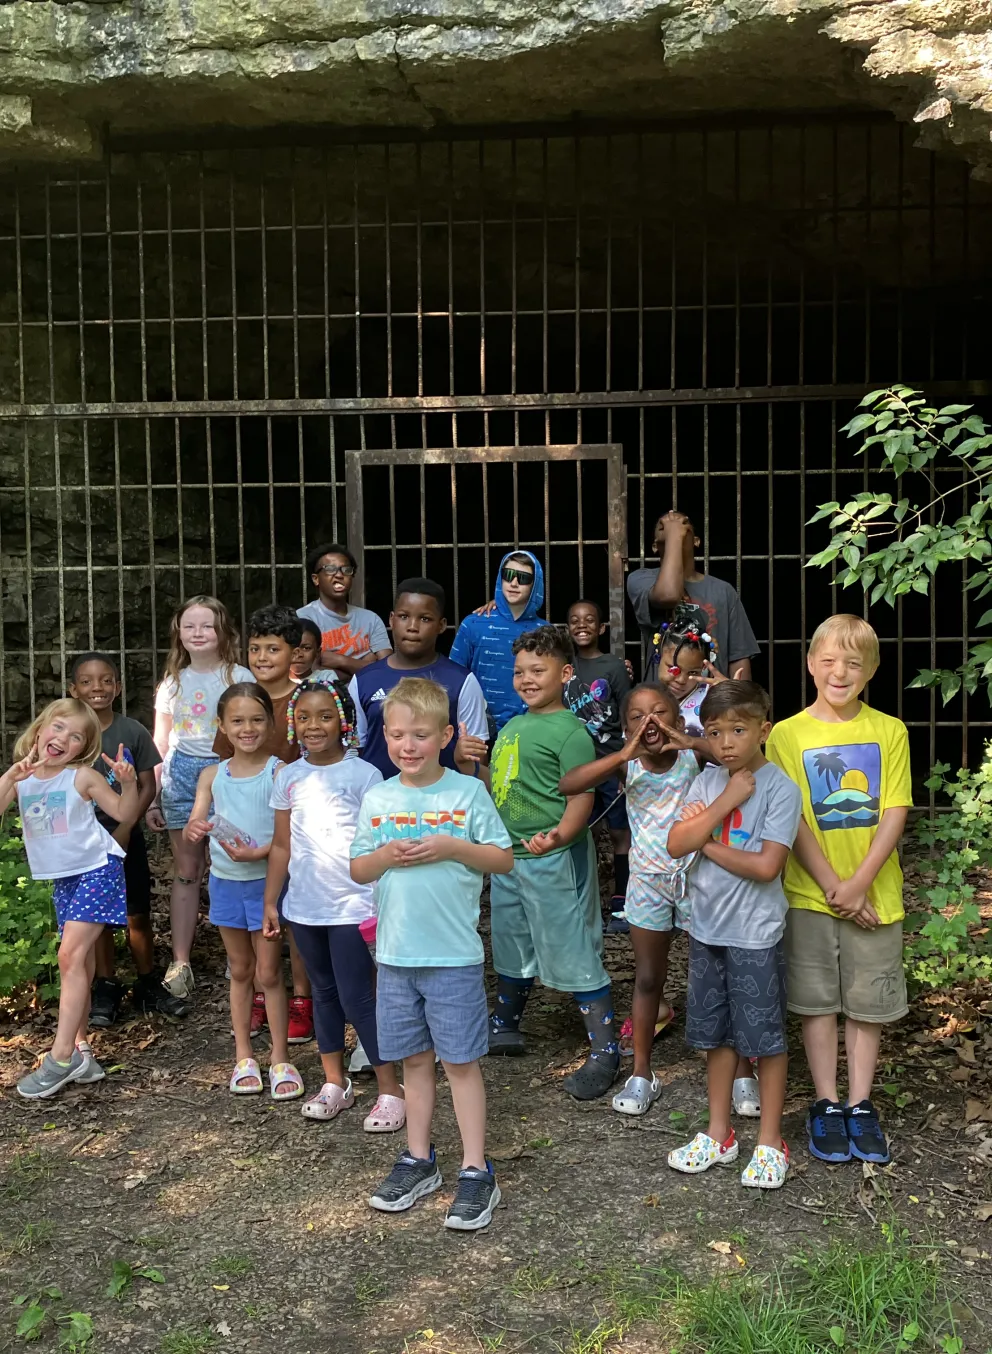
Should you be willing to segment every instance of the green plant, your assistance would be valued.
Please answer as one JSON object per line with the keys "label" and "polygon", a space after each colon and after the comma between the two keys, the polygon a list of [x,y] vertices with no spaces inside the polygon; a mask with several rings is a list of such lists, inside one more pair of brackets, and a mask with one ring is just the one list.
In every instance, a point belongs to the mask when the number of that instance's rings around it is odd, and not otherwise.
{"label": "green plant", "polygon": [[250,1256],[243,1254],[234,1254],[232,1255],[215,1257],[211,1263],[215,1273],[228,1277],[240,1277],[248,1273],[253,1269],[254,1263]]}
{"label": "green plant", "polygon": [[[967,405],[929,406],[919,391],[900,385],[868,393],[858,406],[861,411],[843,429],[851,438],[867,433],[859,452],[880,446],[886,467],[899,482],[908,471],[919,475],[928,487],[922,504],[904,496],[896,501],[889,492],[860,492],[843,505],[838,501],[821,504],[811,523],[829,517],[833,534],[828,546],[809,560],[809,567],[826,567],[840,560],[845,567],[838,580],[843,588],[859,582],[873,603],[881,599],[893,607],[897,598],[914,591],[928,597],[939,565],[956,562],[970,572],[965,586],[981,598],[992,592],[992,453],[992,429]],[[962,689],[972,695],[984,679],[992,696],[992,638],[976,644],[958,669],[923,669],[910,686],[939,688],[945,704]],[[930,470],[958,468],[963,478],[939,493]],[[947,510],[951,496],[964,495],[963,512],[951,519]],[[991,608],[971,628],[980,628],[992,621]]]}
{"label": "green plant", "polygon": [[157,1284],[166,1282],[160,1270],[147,1266],[133,1265],[129,1262],[116,1259],[113,1263],[112,1275],[106,1291],[106,1296],[120,1300],[131,1286],[135,1278],[142,1278]]}
{"label": "green plant", "polygon": [[209,1331],[171,1331],[164,1336],[161,1343],[162,1354],[204,1354],[215,1346],[217,1342],[214,1334]]}
{"label": "green plant", "polygon": [[52,1322],[59,1331],[59,1348],[70,1354],[85,1354],[93,1335],[93,1322],[89,1314],[80,1311],[57,1312],[52,1305],[62,1299],[62,1292],[57,1286],[49,1285],[32,1294],[19,1295],[14,1300],[13,1306],[20,1311],[15,1330],[15,1335],[26,1341],[32,1341],[40,1338],[48,1320]]}
{"label": "green plant", "polygon": [[916,892],[927,907],[926,920],[907,936],[906,953],[909,975],[918,983],[935,988],[959,979],[985,977],[992,973],[992,950],[989,938],[970,934],[982,919],[974,901],[975,887],[968,879],[975,870],[992,865],[992,741],[987,745],[985,759],[974,771],[963,767],[950,776],[950,766],[939,762],[925,786],[947,797],[950,806],[917,827],[917,837],[935,856],[926,881]]}
{"label": "green plant", "polygon": [[59,983],[57,955],[58,935],[51,886],[47,883],[33,880],[28,869],[18,822],[10,824],[0,822],[0,996],[15,997],[35,993],[44,1002],[58,995]]}

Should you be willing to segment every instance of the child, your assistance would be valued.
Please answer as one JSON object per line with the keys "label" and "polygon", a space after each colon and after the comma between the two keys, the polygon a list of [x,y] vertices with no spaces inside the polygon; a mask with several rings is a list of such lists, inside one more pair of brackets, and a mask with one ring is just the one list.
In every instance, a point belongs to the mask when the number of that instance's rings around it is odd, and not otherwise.
{"label": "child", "polygon": [[542,567],[534,555],[526,551],[517,551],[504,556],[501,562],[493,602],[462,621],[450,651],[451,661],[470,669],[477,677],[497,729],[501,729],[509,719],[524,712],[525,706],[516,692],[514,682],[514,641],[534,627],[544,599],[544,579]]}
{"label": "child", "polygon": [[319,667],[322,639],[320,627],[308,617],[300,616],[299,621],[301,628],[301,639],[294,654],[291,666],[291,676],[298,682],[312,676]]}
{"label": "child", "polygon": [[297,1069],[289,1061],[287,1047],[288,1006],[282,973],[281,946],[262,938],[265,881],[274,821],[270,804],[274,775],[284,764],[268,751],[274,725],[272,703],[265,689],[253,682],[232,684],[218,699],[217,714],[220,726],[233,749],[232,757],[206,767],[199,776],[193,810],[182,836],[195,845],[211,837],[210,921],[219,928],[230,966],[230,1003],[237,1061],[228,1086],[233,1095],[261,1094],[263,1088],[260,1066],[252,1055],[250,1032],[255,977],[265,993],[271,1038],[270,1093],[272,1100],[294,1099],[303,1094],[303,1082]]}
{"label": "child", "polygon": [[[253,677],[269,696],[272,703],[274,722],[265,751],[286,763],[296,761],[300,749],[288,730],[287,707],[298,686],[290,671],[302,639],[303,623],[291,608],[271,604],[255,611],[248,621],[248,661]],[[289,1043],[307,1043],[314,1035],[312,998],[309,981],[303,961],[290,931],[289,944],[294,993],[289,1006]],[[252,1012],[252,1038],[260,1034],[267,1021],[264,994],[256,990]],[[213,746],[214,752],[222,758],[232,756],[233,749],[222,731],[218,731]]]}
{"label": "child", "polygon": [[348,679],[364,665],[387,656],[391,651],[388,635],[380,617],[367,609],[350,606],[349,599],[358,563],[347,547],[332,543],[318,546],[308,554],[306,569],[319,593],[314,601],[299,609],[298,615],[313,621],[321,631],[321,665]]}
{"label": "child", "polygon": [[[871,1099],[882,1027],[908,1011],[902,955],[903,881],[897,850],[912,799],[907,728],[900,720],[872,709],[858,698],[880,663],[877,635],[867,622],[853,615],[836,615],[820,625],[811,639],[807,662],[818,695],[810,708],[776,725],[768,742],[768,755],[802,791],[803,817],[784,881],[790,908],[786,932],[786,957],[790,988],[789,1008],[802,1016],[804,1043],[817,1097],[806,1120],[811,1154],[825,1161],[889,1162],[889,1148]],[[849,1095],[843,1105],[837,1091],[837,1016],[844,1013]]]}
{"label": "child", "polygon": [[95,819],[97,805],[115,823],[135,822],[138,796],[134,767],[126,760],[122,744],[113,758],[103,755],[121,789],[118,795],[92,765],[100,754],[102,732],[98,718],[89,706],[72,698],[49,703],[14,745],[15,764],[0,778],[0,815],[17,799],[28,863],[33,879],[54,879],[54,901],[60,936],[58,959],[61,981],[58,1022],[54,1043],[38,1068],[18,1081],[17,1092],[26,1099],[48,1099],[70,1081],[97,1081],[105,1074],[93,1057],[85,1035],[95,963],[94,949],[104,927],[127,925],[122,846]]}
{"label": "child", "polygon": [[735,1073],[740,1055],[757,1058],[761,1088],[761,1114],[758,1144],[740,1179],[743,1186],[771,1189],[783,1186],[788,1168],[788,1149],[780,1134],[787,1073],[785,962],[783,940],[787,905],[780,878],[799,825],[802,801],[797,787],[761,753],[769,731],[767,694],[756,682],[726,681],[712,689],[701,710],[706,743],[721,765],[702,771],[668,839],[668,851],[675,860],[700,851],[700,857],[690,877],[690,937],[686,1031],[687,1044],[707,1051],[709,1129],[668,1155],[669,1166],[688,1174],[735,1161],[740,1151],[730,1121]]}
{"label": "child", "polygon": [[461,775],[440,765],[440,752],[452,737],[448,692],[432,681],[412,677],[401,680],[386,699],[384,713],[387,744],[400,775],[369,790],[360,807],[358,829],[351,847],[351,876],[359,885],[377,882],[378,918],[376,941],[378,969],[377,1018],[379,1056],[386,1060],[402,1059],[406,1098],[408,1146],[370,1200],[371,1207],[388,1212],[402,1211],[443,1183],[430,1137],[435,1101],[435,1049],[444,1064],[462,1143],[462,1163],[456,1195],[444,1221],[447,1228],[473,1231],[488,1224],[501,1197],[491,1163],[485,1155],[486,1101],[479,1060],[487,1050],[487,1015],[483,973],[484,948],[477,932],[483,874],[504,875],[514,866],[510,840],[489,799],[483,779]]}
{"label": "child", "polygon": [[[101,752],[93,766],[112,785],[109,759],[121,745],[136,771],[138,798],[135,822],[118,823],[97,809],[97,820],[125,850],[123,865],[126,896],[128,943],[137,974],[132,995],[133,1005],[142,1012],[157,1011],[176,1017],[186,1016],[190,1008],[188,1002],[173,996],[162,984],[160,971],[156,973],[151,919],[151,879],[146,844],[140,821],[156,796],[155,768],[162,760],[147,729],[137,721],[115,712],[112,706],[121,692],[120,676],[115,661],[103,653],[87,652],[74,659],[68,685],[69,695],[92,708],[102,729]],[[92,987],[89,1024],[97,1028],[111,1026],[117,1018],[123,987],[115,979],[115,946],[112,931],[106,928],[95,944],[95,979]]]}
{"label": "child", "polygon": [[591,792],[566,797],[557,788],[565,773],[594,759],[594,746],[587,730],[562,704],[563,687],[572,674],[572,643],[567,633],[558,627],[544,626],[515,640],[514,686],[529,712],[507,722],[495,742],[491,774],[493,800],[512,839],[515,860],[513,874],[492,880],[491,897],[493,962],[499,982],[490,1025],[489,1052],[515,1055],[526,1051],[519,1025],[535,975],[547,986],[574,994],[592,1045],[586,1062],[562,1084],[577,1099],[593,1099],[606,1094],[617,1074],[619,1061],[610,984],[602,960],[602,935],[595,850],[587,825],[592,803]]}
{"label": "child", "polygon": [[700,573],[695,566],[695,551],[701,543],[688,516],[673,509],[656,522],[652,547],[660,561],[660,569],[637,569],[628,576],[627,591],[644,639],[649,645],[670,612],[684,603],[688,604],[685,617],[700,632],[704,630],[711,635],[716,651],[716,664],[724,675],[740,669],[743,680],[751,680],[751,659],[759,654],[758,645],[739,597],[731,585],[716,577]]}
{"label": "child", "polygon": [[312,983],[316,1031],[325,1080],[319,1092],[301,1107],[305,1117],[329,1121],[354,1104],[353,1084],[345,1077],[343,1060],[345,1019],[354,1026],[376,1071],[380,1095],[364,1123],[365,1132],[396,1131],[405,1123],[405,1105],[392,1063],[382,1063],[377,1052],[375,1013],[375,967],[358,925],[376,914],[373,889],[351,882],[349,855],[364,794],[383,779],[374,767],[344,753],[355,744],[355,711],[343,683],[325,684],[309,680],[301,683],[290,703],[290,731],[307,754],[278,773],[271,795],[275,826],[265,890],[265,939],[276,940],[280,934],[279,898],[289,876],[281,914],[290,922]]}
{"label": "child", "polygon": [[[689,625],[682,628],[663,624],[660,633],[653,637],[654,657],[648,667],[656,666],[656,680],[666,686],[679,703],[679,709],[687,734],[701,738],[704,730],[698,713],[710,689],[717,683],[726,679],[716,666],[716,651],[708,633],[695,630]],[[733,674],[735,680],[744,680],[745,665],[739,664]]]}
{"label": "child", "polygon": [[253,681],[251,672],[238,664],[238,636],[226,607],[214,597],[200,595],[187,600],[172,617],[169,647],[162,680],[155,694],[154,742],[165,762],[155,771],[160,779],[159,799],[146,813],[145,821],[152,831],[168,829],[174,864],[170,909],[173,957],[163,981],[172,995],[182,999],[191,997],[195,983],[189,960],[199,911],[200,883],[206,861],[205,839],[192,843],[182,833],[191,815],[200,773],[217,760],[212,748],[217,726],[217,702],[222,692],[233,683]]}
{"label": "child", "polygon": [[[599,641],[606,629],[600,607],[593,601],[581,599],[570,606],[567,616],[568,629],[575,647],[574,676],[565,686],[565,702],[575,715],[582,719],[594,741],[597,758],[618,752],[623,746],[620,705],[631,688],[631,681],[624,663],[612,655],[601,652]],[[613,848],[614,874],[614,892],[609,908],[610,916],[604,918],[605,930],[610,934],[627,933],[630,927],[623,914],[629,871],[630,832],[620,782],[615,775],[596,783],[591,817],[595,822],[605,818]]]}
{"label": "child", "polygon": [[[484,742],[488,736],[486,702],[477,678],[466,668],[437,653],[437,640],[446,628],[444,590],[431,579],[413,578],[400,582],[389,621],[395,650],[386,658],[363,667],[352,679],[348,690],[357,712],[357,735],[362,757],[377,768],[384,780],[399,774],[387,750],[383,719],[383,702],[390,691],[407,675],[417,674],[440,684],[449,694],[449,724]],[[453,739],[440,753],[441,765],[475,775],[475,763],[456,765],[456,744]]]}
{"label": "child", "polygon": [[639,684],[625,698],[622,706],[626,743],[619,749],[566,774],[558,789],[568,797],[615,779],[624,785],[632,831],[631,874],[626,903],[636,967],[632,1028],[634,1060],[633,1073],[611,1103],[619,1113],[642,1116],[659,1097],[662,1089],[651,1068],[651,1050],[656,1033],[670,1023],[675,1013],[663,997],[673,928],[686,929],[688,916],[687,877],[694,855],[675,862],[667,851],[667,836],[708,753],[704,742],[681,737],[678,705],[668,689],[658,684]]}

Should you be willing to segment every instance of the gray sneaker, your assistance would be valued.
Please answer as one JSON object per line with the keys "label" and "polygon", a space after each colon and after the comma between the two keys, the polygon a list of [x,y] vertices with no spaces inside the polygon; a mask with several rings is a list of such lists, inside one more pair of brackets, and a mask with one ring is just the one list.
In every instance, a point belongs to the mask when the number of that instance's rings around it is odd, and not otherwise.
{"label": "gray sneaker", "polygon": [[175,997],[182,999],[191,998],[195,985],[192,968],[188,962],[184,963],[173,961],[168,967],[162,985]]}
{"label": "gray sneaker", "polygon": [[102,1066],[94,1056],[91,1048],[87,1045],[77,1045],[77,1052],[81,1053],[85,1061],[84,1068],[75,1079],[80,1085],[91,1084],[105,1079],[106,1073]]}
{"label": "gray sneaker", "polygon": [[17,1084],[17,1091],[25,1099],[42,1099],[52,1097],[65,1085],[80,1078],[87,1066],[86,1057],[75,1048],[69,1063],[66,1067],[56,1062],[50,1053],[46,1053],[40,1066],[34,1071],[21,1078]]}

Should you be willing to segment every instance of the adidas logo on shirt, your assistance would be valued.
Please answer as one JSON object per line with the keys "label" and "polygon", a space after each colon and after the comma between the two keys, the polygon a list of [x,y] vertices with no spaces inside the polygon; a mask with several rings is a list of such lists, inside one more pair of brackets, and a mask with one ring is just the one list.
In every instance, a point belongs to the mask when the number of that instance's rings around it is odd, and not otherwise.
{"label": "adidas logo on shirt", "polygon": [[381,687],[373,693],[369,699],[372,702],[385,700],[387,694],[385,690]]}

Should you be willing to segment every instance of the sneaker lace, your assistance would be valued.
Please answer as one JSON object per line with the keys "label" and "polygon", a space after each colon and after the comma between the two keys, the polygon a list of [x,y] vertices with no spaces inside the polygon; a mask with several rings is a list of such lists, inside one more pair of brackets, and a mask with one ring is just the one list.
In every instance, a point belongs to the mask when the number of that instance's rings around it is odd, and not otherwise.
{"label": "sneaker lace", "polygon": [[489,1176],[476,1177],[478,1176],[460,1176],[456,1198],[452,1206],[453,1210],[466,1211],[485,1205],[491,1188]]}
{"label": "sneaker lace", "polygon": [[415,1182],[419,1173],[418,1168],[420,1164],[409,1158],[401,1157],[395,1163],[385,1184],[385,1188],[389,1190],[397,1190],[404,1194],[407,1188]]}

